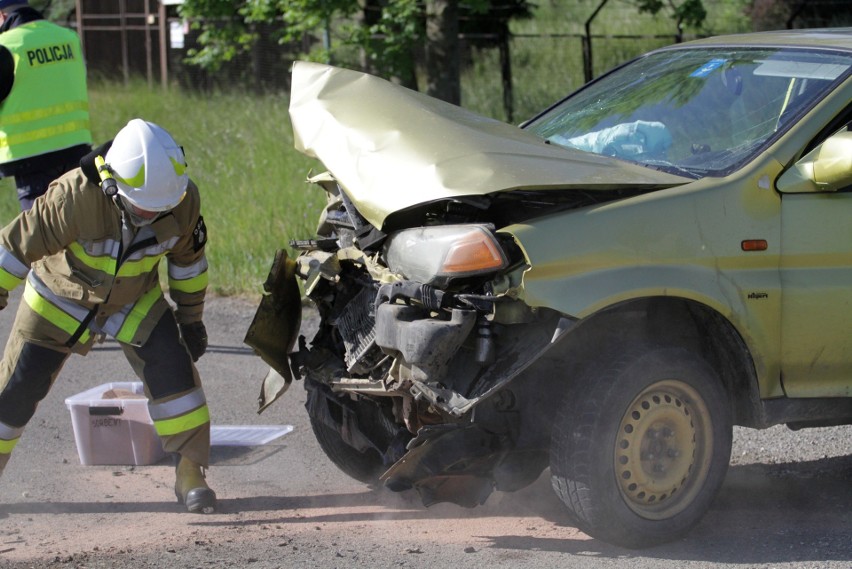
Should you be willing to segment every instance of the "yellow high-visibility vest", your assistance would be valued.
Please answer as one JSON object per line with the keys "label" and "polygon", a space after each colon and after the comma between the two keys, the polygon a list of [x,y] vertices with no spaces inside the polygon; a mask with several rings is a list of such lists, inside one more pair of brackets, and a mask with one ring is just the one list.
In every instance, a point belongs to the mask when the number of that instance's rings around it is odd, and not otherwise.
{"label": "yellow high-visibility vest", "polygon": [[92,142],[90,127],[86,81],[86,70],[79,39],[75,32],[45,20],[39,20],[18,26],[0,35],[0,44],[12,52],[15,68],[14,83],[10,94],[0,105],[0,164]]}

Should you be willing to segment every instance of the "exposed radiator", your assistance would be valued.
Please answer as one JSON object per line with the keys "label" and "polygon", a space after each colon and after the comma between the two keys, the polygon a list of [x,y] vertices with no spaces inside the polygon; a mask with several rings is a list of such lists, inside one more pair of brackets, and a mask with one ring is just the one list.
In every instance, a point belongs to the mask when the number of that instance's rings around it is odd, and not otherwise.
{"label": "exposed radiator", "polygon": [[374,306],[376,291],[366,288],[360,291],[347,305],[337,321],[338,329],[343,339],[346,350],[345,361],[349,373],[358,374],[366,374],[372,369],[385,357],[375,343],[375,310]]}

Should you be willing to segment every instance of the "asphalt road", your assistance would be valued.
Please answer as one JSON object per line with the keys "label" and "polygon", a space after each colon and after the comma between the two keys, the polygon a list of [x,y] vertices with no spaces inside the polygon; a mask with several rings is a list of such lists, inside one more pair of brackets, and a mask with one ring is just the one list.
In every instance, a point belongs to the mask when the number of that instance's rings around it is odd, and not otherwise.
{"label": "asphalt road", "polygon": [[[764,431],[736,429],[732,466],[721,493],[703,522],[685,538],[675,543],[636,552],[594,541],[572,527],[551,489],[547,472],[534,485],[513,494],[494,493],[483,506],[469,509],[443,504],[424,509],[415,496],[370,489],[344,476],[323,456],[310,431],[304,409],[304,390],[298,384],[262,416],[254,412],[265,365],[241,342],[255,309],[250,302],[232,299],[211,299],[205,317],[212,345],[199,364],[215,426],[292,425],[293,431],[268,444],[248,447],[215,446],[208,479],[220,498],[220,512],[207,516],[186,514],[173,500],[173,469],[165,460],[152,466],[80,466],[66,398],[103,383],[135,380],[117,345],[107,341],[86,358],[73,356],[27,429],[0,483],[0,568],[49,567],[99,568],[196,567],[247,567],[260,569],[284,567],[487,567],[536,568],[559,567],[704,568],[739,567],[852,569],[852,426],[792,432],[781,426]],[[8,336],[18,296],[0,316],[0,340]]]}

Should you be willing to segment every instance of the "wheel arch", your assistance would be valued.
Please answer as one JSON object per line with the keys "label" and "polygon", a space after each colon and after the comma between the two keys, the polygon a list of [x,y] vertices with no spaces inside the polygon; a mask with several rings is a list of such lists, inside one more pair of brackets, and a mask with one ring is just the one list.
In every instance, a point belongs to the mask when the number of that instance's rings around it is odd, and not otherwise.
{"label": "wheel arch", "polygon": [[[650,347],[674,346],[687,348],[701,355],[721,379],[731,401],[734,424],[746,426],[756,426],[760,424],[761,404],[755,362],[744,340],[730,321],[717,311],[706,305],[689,299],[670,297],[648,297],[626,301],[605,309],[579,321],[562,343],[555,355],[563,372],[548,374],[548,381],[559,383],[581,375],[587,366],[596,358],[609,358],[624,350],[625,346],[638,344]],[[564,391],[564,386],[552,385],[554,389]],[[587,357],[591,353],[596,354],[594,358]]]}

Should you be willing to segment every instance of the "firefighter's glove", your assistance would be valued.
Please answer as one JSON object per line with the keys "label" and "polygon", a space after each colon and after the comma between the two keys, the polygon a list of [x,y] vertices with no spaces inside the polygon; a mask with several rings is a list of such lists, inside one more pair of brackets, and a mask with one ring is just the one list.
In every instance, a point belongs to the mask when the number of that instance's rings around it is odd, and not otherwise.
{"label": "firefighter's glove", "polygon": [[0,310],[2,310],[7,306],[8,302],[8,298],[9,294],[7,290],[3,289],[0,289]]}
{"label": "firefighter's glove", "polygon": [[208,344],[208,340],[206,328],[201,321],[180,325],[181,336],[194,362],[198,360],[206,351]]}

